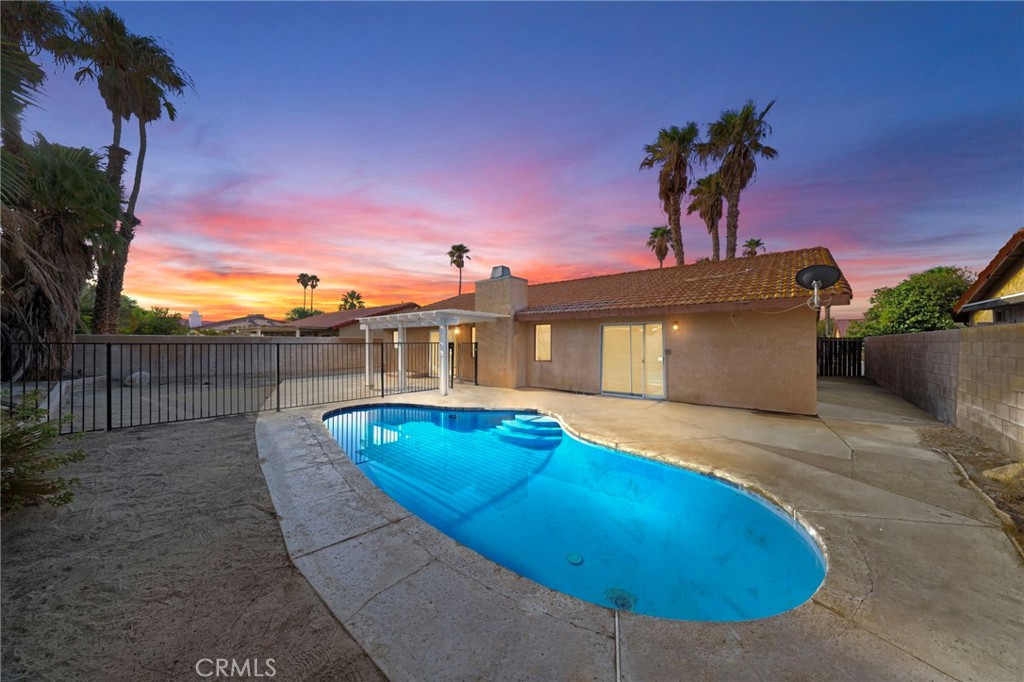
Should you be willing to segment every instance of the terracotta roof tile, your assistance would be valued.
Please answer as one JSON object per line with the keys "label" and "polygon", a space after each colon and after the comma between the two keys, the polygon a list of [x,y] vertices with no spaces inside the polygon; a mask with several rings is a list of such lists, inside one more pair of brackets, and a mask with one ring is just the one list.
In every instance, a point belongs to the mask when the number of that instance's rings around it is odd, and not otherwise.
{"label": "terracotta roof tile", "polygon": [[[601,313],[639,314],[644,311],[709,307],[734,307],[770,302],[807,300],[810,294],[796,283],[795,274],[808,265],[822,264],[837,265],[827,248],[816,247],[808,249],[771,253],[750,257],[676,267],[668,267],[556,282],[528,285],[528,307],[516,314],[516,319],[536,319],[577,314],[585,316]],[[840,305],[849,303],[853,291],[844,276],[835,285],[822,292],[822,300]],[[422,310],[447,309],[445,308],[474,310],[474,294],[464,294],[426,306]]]}
{"label": "terracotta roof tile", "polygon": [[995,285],[999,283],[999,279],[1018,260],[1024,257],[1024,227],[1014,233],[993,259],[979,274],[977,279],[956,303],[953,309],[955,319],[961,320],[966,319],[967,313],[961,314],[961,310],[965,305],[984,299]]}
{"label": "terracotta roof tile", "polygon": [[283,326],[304,329],[337,329],[356,323],[362,318],[403,312],[418,308],[416,303],[400,303],[382,306],[344,310],[317,315],[285,323]]}

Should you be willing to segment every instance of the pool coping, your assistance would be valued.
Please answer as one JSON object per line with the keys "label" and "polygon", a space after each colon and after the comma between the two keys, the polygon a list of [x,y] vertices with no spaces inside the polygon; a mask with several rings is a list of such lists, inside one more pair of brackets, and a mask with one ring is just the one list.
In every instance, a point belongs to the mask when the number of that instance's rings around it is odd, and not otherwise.
{"label": "pool coping", "polygon": [[477,412],[481,411],[535,413],[555,419],[563,431],[578,440],[588,444],[609,449],[627,456],[640,458],[683,469],[704,476],[762,499],[798,525],[806,532],[821,553],[825,564],[826,577],[829,569],[828,548],[812,523],[802,516],[796,508],[770,491],[761,488],[758,484],[721,469],[683,461],[669,463],[640,448],[628,449],[610,441],[600,442],[582,433],[566,423],[558,413],[546,409],[515,407],[511,408],[491,407],[442,406],[428,403],[403,402],[399,400],[394,402],[382,402],[370,399],[358,405],[347,405],[327,410],[321,416],[322,421],[343,413],[374,406],[421,408],[455,411]]}
{"label": "pool coping", "polygon": [[[944,660],[931,661],[900,641],[899,632],[884,632],[857,622],[857,614],[874,591],[870,551],[845,539],[848,517],[827,508],[810,513],[790,501],[787,488],[751,472],[690,458],[671,457],[615,440],[615,434],[577,425],[579,413],[552,405],[539,405],[536,392],[460,389],[457,399],[432,393],[396,396],[260,415],[256,430],[260,459],[290,556],[342,624],[391,680],[444,679],[616,679],[616,669],[622,667],[624,679],[646,679],[684,663],[713,677],[757,676],[762,663],[779,658],[780,644],[824,636],[817,655],[776,662],[814,675],[835,666],[837,648],[861,670],[877,671],[931,679],[971,679]],[[822,586],[809,602],[772,618],[736,623],[670,621],[631,613],[616,614],[609,609],[554,592],[488,560],[416,518],[381,491],[352,463],[322,424],[326,413],[375,404],[534,411],[556,418],[568,432],[583,440],[709,474],[767,498],[804,526],[826,554],[827,572]],[[948,523],[976,529],[997,530],[999,521],[958,517]],[[698,642],[708,650],[698,655],[678,656],[672,645]],[[939,523],[949,514],[914,508],[919,523]],[[580,399],[623,400],[556,394],[552,400],[578,404]],[[729,664],[714,659],[739,650],[749,652]],[[839,575],[833,570],[836,560],[844,561]]]}

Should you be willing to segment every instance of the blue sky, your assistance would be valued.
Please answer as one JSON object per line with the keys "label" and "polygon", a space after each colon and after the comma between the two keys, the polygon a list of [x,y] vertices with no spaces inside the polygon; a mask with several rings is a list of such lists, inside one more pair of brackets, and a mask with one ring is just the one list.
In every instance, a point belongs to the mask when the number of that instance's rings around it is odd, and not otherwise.
{"label": "blue sky", "polygon": [[[711,122],[724,109],[777,100],[769,115],[779,159],[765,162],[741,201],[740,240],[760,236],[771,251],[825,244],[854,286],[855,302],[839,317],[858,316],[873,290],[933,265],[956,264],[981,269],[1024,220],[1024,3],[112,3],[133,32],[157,37],[197,85],[178,105],[179,120],[152,125],[140,210],[143,223],[132,249],[125,290],[142,302],[186,313],[196,306],[211,318],[256,311],[276,315],[302,302],[295,275],[302,271],[320,275],[319,301],[332,310],[344,290],[357,289],[373,304],[412,299],[424,304],[453,293],[457,276],[444,254],[453,242],[472,248],[465,280],[482,278],[499,262],[536,282],[656,266],[644,243],[651,226],[664,223],[653,172],[638,172],[643,147],[664,126]],[[55,72],[26,124],[53,140],[99,148],[110,142],[110,120],[93,85],[76,85],[70,73]],[[683,221],[688,260],[708,254],[711,240],[695,215]],[[136,148],[129,124],[125,147]]]}

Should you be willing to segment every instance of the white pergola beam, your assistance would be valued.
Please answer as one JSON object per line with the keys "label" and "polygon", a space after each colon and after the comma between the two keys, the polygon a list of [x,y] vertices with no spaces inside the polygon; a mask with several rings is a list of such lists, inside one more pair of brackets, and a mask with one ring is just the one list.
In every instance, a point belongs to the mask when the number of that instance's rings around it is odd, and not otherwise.
{"label": "white pergola beam", "polygon": [[396,339],[398,343],[398,377],[399,391],[404,392],[407,387],[407,348],[405,344],[406,340],[406,330],[405,326],[398,326]]}
{"label": "white pergola beam", "polygon": [[439,351],[440,355],[439,372],[439,391],[442,396],[448,396],[449,355],[448,350],[448,324],[441,324],[439,327]]}
{"label": "white pergola beam", "polygon": [[400,390],[405,390],[407,367],[405,342],[407,328],[437,327],[439,334],[439,390],[442,396],[447,396],[449,391],[448,381],[450,370],[450,360],[448,350],[448,327],[456,325],[492,322],[509,316],[500,314],[464,310],[446,309],[447,310],[417,311],[362,318],[359,325],[366,333],[366,386],[373,386],[372,358],[371,351],[373,330],[397,330],[398,354],[398,370]]}
{"label": "white pergola beam", "polygon": [[373,387],[374,383],[373,360],[372,349],[373,351],[373,329],[368,327],[364,327],[365,331],[365,383],[367,387]]}
{"label": "white pergola beam", "polygon": [[418,311],[370,317],[361,319],[360,324],[361,329],[396,329],[401,326],[409,328],[420,327],[431,327],[444,325],[451,326],[474,323],[492,322],[508,316],[494,313],[484,313],[473,311],[447,309],[449,310]]}

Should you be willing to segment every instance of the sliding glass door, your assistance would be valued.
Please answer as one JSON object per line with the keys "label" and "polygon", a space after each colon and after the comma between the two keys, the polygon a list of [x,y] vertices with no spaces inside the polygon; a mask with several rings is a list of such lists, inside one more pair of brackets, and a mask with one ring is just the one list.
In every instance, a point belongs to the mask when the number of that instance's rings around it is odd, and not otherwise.
{"label": "sliding glass door", "polygon": [[664,398],[664,373],[662,324],[633,324],[629,325],[606,325],[602,327],[602,392],[651,398]]}

